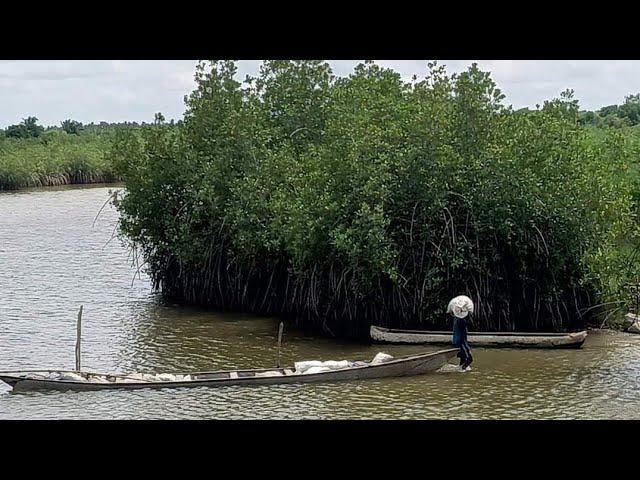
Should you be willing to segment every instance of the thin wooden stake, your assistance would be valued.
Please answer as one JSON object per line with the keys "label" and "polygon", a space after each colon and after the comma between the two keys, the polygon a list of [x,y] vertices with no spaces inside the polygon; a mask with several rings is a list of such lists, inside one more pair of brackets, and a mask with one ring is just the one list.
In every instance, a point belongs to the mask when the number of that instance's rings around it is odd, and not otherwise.
{"label": "thin wooden stake", "polygon": [[82,304],[78,312],[77,327],[77,335],[75,353],[75,361],[76,371],[81,371],[81,334],[82,322],[81,324],[82,317],[83,307]]}
{"label": "thin wooden stake", "polygon": [[284,324],[283,322],[280,322],[279,326],[278,339],[278,352],[277,367],[280,368],[280,354],[282,338],[283,334]]}

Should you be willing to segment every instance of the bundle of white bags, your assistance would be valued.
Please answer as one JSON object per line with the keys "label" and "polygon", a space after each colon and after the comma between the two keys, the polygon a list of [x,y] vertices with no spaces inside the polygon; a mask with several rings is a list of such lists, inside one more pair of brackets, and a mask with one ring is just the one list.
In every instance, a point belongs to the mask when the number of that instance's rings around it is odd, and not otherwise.
{"label": "bundle of white bags", "polygon": [[71,372],[50,372],[46,373],[29,373],[23,376],[27,379],[42,380],[59,380],[81,382],[87,382],[87,379],[78,374]]}
{"label": "bundle of white bags", "polygon": [[86,377],[74,372],[52,372],[48,373],[30,373],[24,377],[30,379],[45,380],[70,381],[88,383],[128,383],[151,382],[173,382],[188,381],[192,380],[192,375],[169,374],[165,373],[161,374],[153,374],[135,373],[124,376],[112,377],[97,375],[90,375]]}
{"label": "bundle of white bags", "polygon": [[351,366],[351,362],[345,360],[339,361],[308,361],[296,362],[294,365],[296,374],[310,374],[326,372],[339,369],[346,368]]}
{"label": "bundle of white bags", "polygon": [[[136,373],[116,377],[112,376],[92,375],[84,376],[74,372],[44,372],[42,373],[28,373],[24,378],[39,380],[47,380],[68,381],[88,383],[128,383],[151,382],[180,382],[193,380],[192,375],[170,374],[166,373],[158,374]],[[345,360],[337,361],[303,361],[295,363],[295,371],[287,370],[283,373],[276,370],[256,373],[255,377],[267,377],[282,376],[286,374],[315,374],[359,366],[382,364],[393,359],[391,355],[379,351],[371,362],[354,362]],[[237,372],[231,372],[230,378],[238,378]]]}
{"label": "bundle of white bags", "polygon": [[[136,373],[128,375],[121,380],[125,383],[129,382],[150,381],[171,382],[192,381],[192,375],[170,374],[166,373],[158,374],[151,374]],[[117,381],[121,379],[117,379]]]}
{"label": "bundle of white bags", "polygon": [[[304,361],[295,363],[295,374],[310,374],[327,372],[356,366],[364,366],[366,362],[354,362],[345,360],[339,361],[314,361]],[[370,365],[377,365],[393,359],[392,356],[382,352],[379,352],[370,363]]]}
{"label": "bundle of white bags", "polygon": [[282,372],[273,370],[275,371],[259,372],[255,373],[255,377],[269,377],[280,376],[284,376],[284,374]]}
{"label": "bundle of white bags", "polygon": [[447,313],[452,314],[458,318],[466,318],[469,314],[473,314],[474,310],[474,305],[472,300],[466,296],[462,295],[454,298],[448,303]]}

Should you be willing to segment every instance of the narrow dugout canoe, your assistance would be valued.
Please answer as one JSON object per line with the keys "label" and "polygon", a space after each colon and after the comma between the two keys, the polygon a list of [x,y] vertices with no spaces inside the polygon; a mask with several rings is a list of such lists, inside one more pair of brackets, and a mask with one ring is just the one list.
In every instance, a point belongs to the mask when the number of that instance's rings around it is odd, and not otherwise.
{"label": "narrow dugout canoe", "polygon": [[[131,378],[131,375],[116,375],[56,370],[49,370],[14,372],[0,372],[0,380],[12,387],[14,391],[38,390],[88,390],[160,388],[207,387],[235,385],[254,385],[340,381],[420,375],[438,370],[457,354],[457,349],[448,349],[439,351],[399,357],[381,363],[357,362],[356,366],[319,373],[297,373],[291,368],[281,368],[223,371],[203,372],[179,375],[191,377],[187,381],[147,381]],[[35,374],[50,374],[53,373],[81,375],[86,381],[55,380],[35,378]],[[92,378],[108,377],[111,381],[91,383]]]}
{"label": "narrow dugout canoe", "polygon": [[[480,347],[528,348],[580,348],[587,337],[587,330],[573,333],[534,333],[502,332],[468,332],[468,344]],[[410,344],[452,344],[452,332],[391,329],[375,326],[371,326],[370,333],[371,338],[375,341],[383,343]]]}

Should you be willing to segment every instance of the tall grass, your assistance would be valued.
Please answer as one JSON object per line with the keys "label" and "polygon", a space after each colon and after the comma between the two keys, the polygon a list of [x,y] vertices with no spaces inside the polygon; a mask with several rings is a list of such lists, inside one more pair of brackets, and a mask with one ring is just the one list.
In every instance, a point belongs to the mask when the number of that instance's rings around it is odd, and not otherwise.
{"label": "tall grass", "polygon": [[107,154],[110,144],[110,138],[105,135],[88,134],[70,135],[63,131],[54,131],[45,132],[41,137],[25,139],[0,138],[0,190],[11,190],[28,187],[53,186],[78,183],[99,183],[116,181],[119,177],[114,173],[112,163]]}

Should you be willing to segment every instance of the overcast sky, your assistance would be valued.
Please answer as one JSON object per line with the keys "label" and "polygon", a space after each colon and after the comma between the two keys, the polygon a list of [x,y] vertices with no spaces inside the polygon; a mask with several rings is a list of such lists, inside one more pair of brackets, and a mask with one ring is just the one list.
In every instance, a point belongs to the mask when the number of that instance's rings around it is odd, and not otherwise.
{"label": "overcast sky", "polygon": [[[36,116],[43,125],[56,125],[68,117],[83,122],[153,121],[154,112],[162,112],[167,119],[180,119],[184,110],[183,97],[194,87],[193,76],[196,61],[138,61],[126,60],[122,61],[0,61],[0,128],[20,122],[23,117]],[[608,104],[621,103],[626,95],[640,92],[640,61],[477,61],[481,69],[491,72],[494,80],[506,96],[505,102],[519,108],[536,104],[557,96],[567,88],[573,88],[582,108],[597,109]],[[411,61],[377,61],[380,65],[393,68],[408,79],[414,74],[422,75],[426,72],[426,60]],[[336,75],[348,75],[359,61],[329,61]],[[239,77],[256,73],[260,61],[239,61]],[[451,73],[462,71],[474,61],[440,60]]]}

